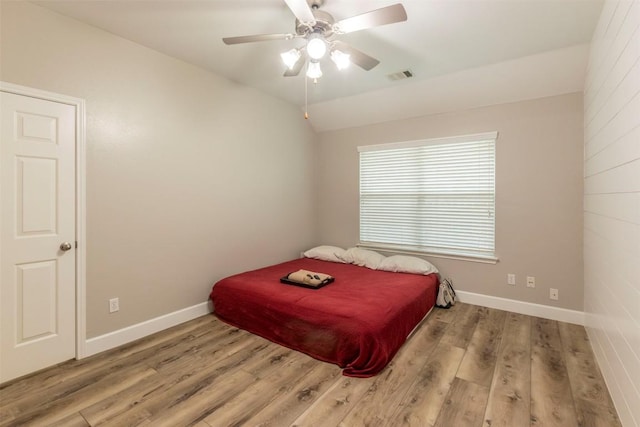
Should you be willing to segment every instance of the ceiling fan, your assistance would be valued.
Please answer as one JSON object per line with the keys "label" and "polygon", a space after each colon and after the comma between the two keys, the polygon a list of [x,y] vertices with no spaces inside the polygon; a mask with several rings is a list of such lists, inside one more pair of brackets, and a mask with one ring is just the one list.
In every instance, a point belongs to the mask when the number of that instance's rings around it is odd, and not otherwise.
{"label": "ceiling fan", "polygon": [[396,4],[337,21],[330,14],[318,9],[324,4],[324,0],[284,0],[296,18],[295,25],[295,33],[269,34],[252,35],[223,38],[223,42],[228,45],[273,40],[290,40],[296,38],[302,38],[306,40],[306,45],[300,48],[294,48],[281,54],[282,59],[288,68],[284,74],[285,77],[297,76],[308,61],[306,76],[315,80],[323,75],[320,66],[320,60],[324,58],[327,52],[338,69],[344,69],[352,62],[367,71],[378,65],[380,61],[366,54],[335,38],[338,35],[407,20],[407,14],[402,4]]}

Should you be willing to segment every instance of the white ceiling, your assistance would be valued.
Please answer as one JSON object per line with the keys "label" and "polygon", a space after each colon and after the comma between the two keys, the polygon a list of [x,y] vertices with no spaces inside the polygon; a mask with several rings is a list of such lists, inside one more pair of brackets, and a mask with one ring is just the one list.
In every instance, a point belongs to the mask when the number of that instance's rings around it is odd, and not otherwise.
{"label": "white ceiling", "polygon": [[[317,84],[309,86],[309,104],[321,104],[403,85],[407,87],[445,75],[590,42],[602,5],[602,0],[402,0],[408,16],[407,21],[343,35],[339,38],[382,62],[369,72],[353,66],[345,71],[337,71],[331,62],[322,63],[324,75]],[[302,44],[302,40],[271,41],[237,45],[224,45],[221,37],[270,33],[293,33],[295,19],[283,0],[186,0],[176,1],[154,0],[139,1],[105,0],[46,0],[35,3],[169,55],[212,71],[229,79],[261,90],[297,105],[304,104],[304,73],[297,77],[282,77],[285,67],[280,60],[279,53]],[[338,20],[395,3],[399,0],[326,0],[322,10],[331,13]],[[415,78],[392,82],[386,75],[406,69],[412,70]]]}

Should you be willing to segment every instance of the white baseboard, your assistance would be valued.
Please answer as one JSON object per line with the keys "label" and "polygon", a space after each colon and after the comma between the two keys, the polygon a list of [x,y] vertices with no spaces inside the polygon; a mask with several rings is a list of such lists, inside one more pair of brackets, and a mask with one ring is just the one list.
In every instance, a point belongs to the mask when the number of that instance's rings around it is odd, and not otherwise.
{"label": "white baseboard", "polygon": [[585,326],[585,312],[520,301],[497,297],[456,290],[456,294],[461,302],[523,314]]}
{"label": "white baseboard", "polygon": [[[199,304],[134,325],[96,337],[86,340],[85,344],[84,353],[81,358],[87,357],[119,346],[207,314],[211,312],[210,302],[204,302]],[[585,316],[583,312],[490,296],[462,291],[455,291],[461,302],[534,316],[581,325],[585,324]]]}
{"label": "white baseboard", "polygon": [[90,356],[119,346],[185,322],[207,314],[211,312],[210,305],[207,301],[199,304],[180,310],[140,323],[96,337],[86,340],[84,348],[84,354],[80,356],[82,358]]}

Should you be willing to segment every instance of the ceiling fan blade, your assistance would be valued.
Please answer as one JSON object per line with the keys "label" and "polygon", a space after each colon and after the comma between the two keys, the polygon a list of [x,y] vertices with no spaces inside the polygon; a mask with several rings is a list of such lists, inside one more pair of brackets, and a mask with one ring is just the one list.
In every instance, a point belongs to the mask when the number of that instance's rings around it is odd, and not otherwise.
{"label": "ceiling fan blade", "polygon": [[306,0],[284,0],[287,5],[292,12],[299,21],[307,24],[314,25],[316,21],[311,9],[308,4]]}
{"label": "ceiling fan blade", "polygon": [[350,61],[354,64],[358,66],[367,71],[369,71],[380,63],[380,61],[358,50],[343,42],[339,41],[334,41],[334,47],[339,50],[350,55]]}
{"label": "ceiling fan blade", "polygon": [[406,11],[401,3],[382,8],[341,20],[335,23],[335,25],[340,33],[349,33],[373,27],[399,22],[406,21],[407,17]]}
{"label": "ceiling fan blade", "polygon": [[293,34],[263,34],[261,35],[252,35],[232,37],[227,37],[222,39],[224,43],[228,45],[254,42],[276,40],[287,40],[292,39],[296,36]]}
{"label": "ceiling fan blade", "polygon": [[293,77],[298,75],[306,62],[306,57],[305,55],[301,55],[297,62],[294,65],[292,69],[287,69],[284,74],[284,77]]}

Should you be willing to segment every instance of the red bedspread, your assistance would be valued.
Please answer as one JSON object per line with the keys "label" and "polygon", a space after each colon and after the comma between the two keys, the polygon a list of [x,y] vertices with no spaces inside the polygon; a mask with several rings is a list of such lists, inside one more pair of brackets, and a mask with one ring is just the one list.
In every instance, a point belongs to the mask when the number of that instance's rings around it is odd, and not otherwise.
{"label": "red bedspread", "polygon": [[[436,274],[420,275],[377,271],[349,264],[342,264],[303,258],[227,277],[215,284],[210,295],[216,315],[225,322],[321,360],[337,364],[344,369],[342,374],[354,377],[370,377],[381,371],[394,356],[412,330],[435,304],[438,281]],[[310,289],[279,283],[280,278],[300,268],[335,276],[335,282],[319,289]]]}

